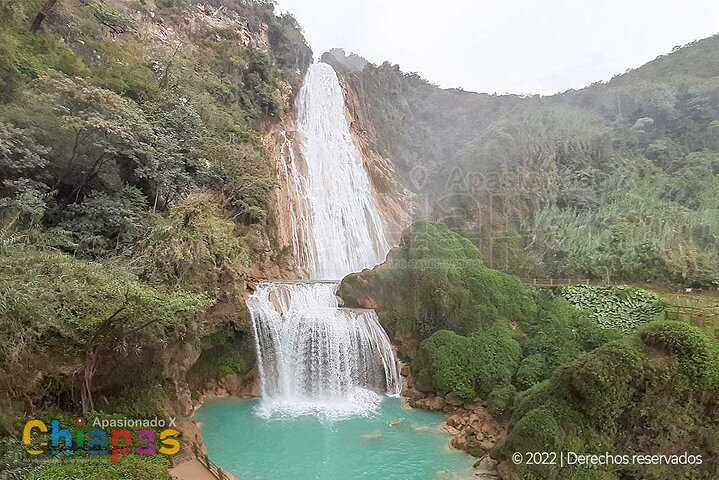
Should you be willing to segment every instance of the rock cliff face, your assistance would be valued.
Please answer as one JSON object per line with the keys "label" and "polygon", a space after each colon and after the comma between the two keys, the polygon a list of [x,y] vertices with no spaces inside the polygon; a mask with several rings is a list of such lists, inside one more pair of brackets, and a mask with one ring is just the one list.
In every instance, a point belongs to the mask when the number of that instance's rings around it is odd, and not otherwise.
{"label": "rock cliff face", "polygon": [[354,141],[362,156],[372,184],[374,196],[384,222],[385,229],[390,245],[397,245],[402,232],[411,222],[415,209],[411,192],[402,186],[398,179],[396,168],[389,159],[383,157],[371,147],[376,141],[376,133],[373,126],[364,113],[367,110],[362,108],[358,96],[342,73],[338,72],[341,86],[344,92],[348,118]]}

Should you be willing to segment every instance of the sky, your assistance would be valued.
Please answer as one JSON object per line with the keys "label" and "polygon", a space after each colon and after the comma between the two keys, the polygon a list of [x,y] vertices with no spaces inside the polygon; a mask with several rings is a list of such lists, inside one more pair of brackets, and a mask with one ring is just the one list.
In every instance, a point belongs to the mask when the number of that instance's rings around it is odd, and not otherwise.
{"label": "sky", "polygon": [[316,56],[336,46],[357,54],[377,64],[386,60],[399,65],[405,72],[417,72],[424,78],[444,88],[457,87],[467,90],[490,93],[549,94],[582,87],[646,63],[676,46],[719,33],[719,0],[433,0],[277,0],[277,10],[291,12],[298,20]]}

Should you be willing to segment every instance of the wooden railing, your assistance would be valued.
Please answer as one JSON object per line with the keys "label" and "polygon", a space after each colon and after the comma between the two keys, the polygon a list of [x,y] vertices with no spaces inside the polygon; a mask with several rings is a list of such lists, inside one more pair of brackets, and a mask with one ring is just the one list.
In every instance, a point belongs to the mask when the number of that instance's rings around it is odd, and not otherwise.
{"label": "wooden railing", "polygon": [[562,278],[554,279],[556,278],[540,278],[521,278],[522,283],[523,283],[541,288],[545,288],[570,285],[606,285],[613,284],[613,282],[602,279]]}
{"label": "wooden railing", "polygon": [[715,322],[719,319],[719,307],[695,307],[674,305],[669,308],[666,313],[667,320],[672,320],[685,321],[689,319],[702,326]]}
{"label": "wooden railing", "polygon": [[221,467],[220,467],[215,464],[210,460],[208,455],[202,452],[197,443],[193,443],[193,450],[195,457],[199,460],[202,465],[206,467],[209,472],[218,480],[233,480],[231,476],[223,471]]}

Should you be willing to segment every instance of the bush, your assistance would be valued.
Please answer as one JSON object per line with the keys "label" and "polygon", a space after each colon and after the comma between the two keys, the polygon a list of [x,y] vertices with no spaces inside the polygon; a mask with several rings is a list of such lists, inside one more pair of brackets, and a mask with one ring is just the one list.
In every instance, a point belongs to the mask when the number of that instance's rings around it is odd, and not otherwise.
{"label": "bush", "polygon": [[642,381],[642,366],[644,356],[633,340],[622,340],[609,343],[582,357],[559,372],[560,382],[565,383],[572,393],[576,408],[584,412],[600,429],[613,429],[620,416],[631,404],[638,387]]}
{"label": "bush", "polygon": [[504,415],[510,412],[517,390],[512,384],[497,387],[491,391],[488,398],[489,408],[490,412],[495,415],[500,416]]}
{"label": "bush", "polygon": [[640,338],[647,346],[660,349],[676,358],[680,366],[682,372],[693,381],[709,390],[717,391],[719,387],[719,348],[717,340],[698,328],[689,324],[670,321],[650,323],[640,331]]}
{"label": "bush", "polygon": [[510,383],[521,356],[521,348],[514,338],[509,328],[495,325],[466,337],[447,331],[438,331],[423,343],[417,366],[420,375],[426,375],[432,378],[433,385],[442,393],[451,393],[463,399],[473,399],[476,395],[487,396],[496,387]]}
{"label": "bush", "polygon": [[183,287],[198,291],[215,291],[219,288],[234,289],[234,283],[241,278],[248,265],[249,252],[235,224],[223,211],[219,196],[209,191],[202,190],[191,193],[178,205],[172,208],[167,216],[153,216],[147,228],[144,237],[138,244],[136,258],[132,261],[141,268],[142,276],[152,283]]}
{"label": "bush", "polygon": [[119,464],[111,464],[107,458],[99,458],[90,462],[59,463],[45,467],[29,476],[27,480],[115,480],[119,479],[128,480],[170,480],[167,461],[158,457],[154,459],[146,459],[131,455],[126,458],[122,458]]}

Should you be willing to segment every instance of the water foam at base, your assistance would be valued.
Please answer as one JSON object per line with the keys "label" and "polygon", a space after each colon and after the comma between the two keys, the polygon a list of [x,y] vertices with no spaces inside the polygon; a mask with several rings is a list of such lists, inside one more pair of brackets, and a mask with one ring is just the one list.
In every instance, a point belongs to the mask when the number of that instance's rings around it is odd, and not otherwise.
{"label": "water foam at base", "polygon": [[399,371],[389,338],[379,323],[375,311],[339,308],[336,295],[337,283],[269,283],[260,285],[247,302],[256,338],[257,360],[263,398],[257,413],[263,416],[277,415],[294,416],[310,414],[334,419],[371,413],[378,407],[384,393],[398,395],[401,389]]}

